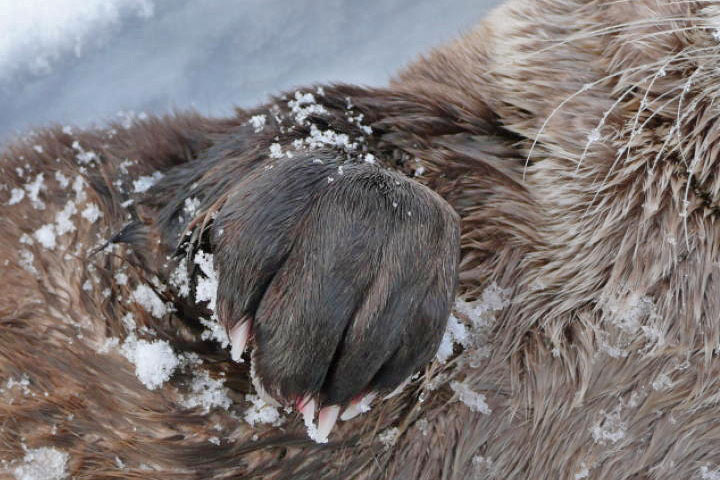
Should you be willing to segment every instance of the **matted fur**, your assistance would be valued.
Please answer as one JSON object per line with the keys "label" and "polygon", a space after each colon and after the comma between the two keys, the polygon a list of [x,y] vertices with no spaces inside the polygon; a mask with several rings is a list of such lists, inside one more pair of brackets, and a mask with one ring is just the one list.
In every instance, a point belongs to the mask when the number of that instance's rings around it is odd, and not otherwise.
{"label": "matted fur", "polygon": [[[0,293],[0,368],[5,379],[27,374],[29,394],[17,389],[0,392],[0,456],[9,470],[26,448],[52,446],[69,453],[68,471],[76,478],[174,478],[601,479],[711,479],[720,476],[719,364],[720,332],[720,177],[717,173],[720,9],[714,2],[645,0],[535,0],[508,2],[466,36],[412,64],[384,90],[330,85],[316,98],[328,111],[320,117],[336,131],[362,135],[346,117],[347,99],[373,130],[363,147],[385,165],[411,174],[421,164],[426,171],[417,178],[448,200],[462,218],[461,298],[477,299],[492,282],[510,291],[510,305],[495,314],[486,339],[486,356],[461,351],[449,364],[434,363],[394,399],[376,404],[370,413],[337,427],[328,445],[317,445],[306,439],[300,420],[291,415],[283,427],[249,426],[234,411],[187,409],[181,404],[189,374],[177,375],[160,390],[149,391],[135,379],[132,366],[119,353],[97,354],[96,349],[108,338],[127,334],[120,318],[128,311],[180,351],[197,351],[214,377],[223,375],[238,409],[251,389],[245,365],[230,362],[227,353],[200,339],[192,308],[176,304],[179,313],[156,320],[128,299],[131,286],[169,272],[161,241],[153,228],[127,240],[146,249],[121,246],[92,255],[86,253],[132,221],[171,223],[190,191],[176,188],[174,198],[158,193],[130,215],[122,206],[134,178],[187,163],[206,190],[229,175],[227,168],[266,162],[272,142],[285,147],[308,132],[289,134],[273,121],[262,134],[254,135],[247,119],[287,103],[279,97],[267,105],[222,121],[186,114],[140,121],[133,125],[68,134],[55,127],[8,145],[1,159],[0,262],[4,287]],[[58,187],[54,172],[85,179],[87,199],[78,200],[78,210],[93,201],[104,214],[96,223],[82,221],[51,250],[19,241],[52,220],[76,192]],[[459,401],[447,383],[456,379],[485,395],[490,412],[475,412]],[[11,190],[32,181],[41,172],[47,187],[34,206],[29,198],[10,206]],[[101,157],[93,167],[78,165],[75,143]],[[130,286],[118,285],[112,275],[125,264]],[[381,441],[390,428],[397,428],[396,442]],[[220,159],[218,165],[193,163],[198,158]],[[125,174],[122,161],[137,160]],[[208,219],[213,201],[201,207]]]}

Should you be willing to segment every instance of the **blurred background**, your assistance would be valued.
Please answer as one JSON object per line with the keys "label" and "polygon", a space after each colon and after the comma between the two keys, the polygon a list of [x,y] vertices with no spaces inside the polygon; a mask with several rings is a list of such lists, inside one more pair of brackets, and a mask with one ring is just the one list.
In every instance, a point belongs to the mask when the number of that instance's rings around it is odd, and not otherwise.
{"label": "blurred background", "polygon": [[250,106],[263,101],[269,93],[317,81],[341,81],[372,85],[383,85],[395,71],[429,48],[444,42],[467,30],[500,0],[378,0],[361,2],[356,0],[0,0],[0,140],[51,122],[80,125],[147,112],[157,113],[191,107],[205,114],[220,115],[231,112],[233,106]]}

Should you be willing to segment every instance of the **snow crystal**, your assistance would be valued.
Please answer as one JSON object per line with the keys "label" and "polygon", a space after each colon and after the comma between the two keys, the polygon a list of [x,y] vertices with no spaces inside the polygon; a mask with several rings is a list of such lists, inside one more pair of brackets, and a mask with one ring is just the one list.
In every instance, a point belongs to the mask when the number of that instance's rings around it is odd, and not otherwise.
{"label": "snow crystal", "polygon": [[82,176],[78,175],[73,182],[72,188],[75,193],[76,197],[76,201],[81,202],[85,201],[86,197],[85,188],[85,181]]}
{"label": "snow crystal", "polygon": [[454,315],[450,315],[446,329],[439,348],[436,354],[437,360],[441,363],[445,363],[452,354],[454,343],[458,343],[464,346],[467,346],[468,336],[467,329]]}
{"label": "snow crystal", "polygon": [[327,130],[321,131],[318,127],[313,124],[310,130],[310,136],[305,139],[305,143],[312,149],[318,149],[326,146],[342,148],[347,151],[351,151],[357,149],[357,143],[351,143],[348,134],[339,134],[332,130]]}
{"label": "snow crystal", "polygon": [[288,106],[295,118],[296,124],[303,124],[307,117],[313,114],[327,113],[326,109],[321,105],[317,104],[314,96],[310,93],[303,93],[299,91],[295,93],[294,100],[288,101]]}
{"label": "snow crystal", "polygon": [[128,275],[122,272],[117,272],[114,276],[115,281],[117,285],[122,286],[122,285],[126,285],[128,281]]}
{"label": "snow crystal", "polygon": [[602,444],[611,443],[615,443],[623,439],[626,434],[626,427],[625,423],[621,421],[620,414],[620,408],[616,408],[613,412],[607,413],[605,411],[601,411],[602,418],[595,423],[591,429],[592,436],[596,443]]}
{"label": "snow crystal", "polygon": [[270,145],[270,157],[273,158],[278,159],[283,157],[282,146],[278,143],[274,143]]}
{"label": "snow crystal", "polygon": [[610,321],[624,331],[631,334],[637,332],[641,327],[643,319],[653,316],[655,308],[653,301],[650,297],[632,293],[624,298],[614,298],[606,301],[603,306],[605,311],[609,314]]}
{"label": "snow crystal", "polygon": [[62,235],[66,233],[74,231],[76,228],[74,224],[70,219],[77,211],[76,205],[74,201],[71,200],[66,203],[65,207],[61,211],[56,214],[56,231],[57,235]]}
{"label": "snow crystal", "polygon": [[208,309],[214,312],[216,307],[218,280],[216,273],[213,266],[213,255],[200,251],[195,256],[194,261],[200,268],[205,278],[198,277],[196,288],[196,301],[201,302],[208,301]]}
{"label": "snow crystal", "polygon": [[76,154],[76,159],[80,164],[85,165],[95,161],[99,160],[98,156],[95,152],[91,151],[81,151]]}
{"label": "snow crystal", "polygon": [[61,172],[56,170],[55,175],[54,175],[60,186],[64,189],[68,187],[69,185],[69,179]]}
{"label": "snow crystal", "polygon": [[589,470],[585,464],[583,463],[581,466],[581,470],[574,475],[574,479],[576,480],[580,480],[589,476]]}
{"label": "snow crystal", "polygon": [[[200,321],[206,328],[201,334],[201,338],[204,340],[210,340],[215,341],[220,344],[222,348],[226,348],[231,344],[226,329],[222,326],[214,315],[211,320],[200,319]],[[242,362],[240,358],[237,362]]]}
{"label": "snow crystal", "polygon": [[56,238],[55,229],[53,224],[46,224],[41,227],[35,231],[33,235],[38,242],[44,247],[51,250],[55,248],[56,244]]}
{"label": "snow crystal", "polygon": [[673,382],[667,374],[661,372],[655,379],[652,383],[652,386],[655,391],[658,391],[666,389],[672,386]]}
{"label": "snow crystal", "polygon": [[128,360],[135,365],[135,373],[137,377],[148,389],[153,390],[159,387],[165,382],[169,380],[175,370],[179,365],[179,360],[173,351],[169,343],[163,340],[155,340],[151,342],[142,339],[138,340],[132,334],[126,340],[120,350]]}
{"label": "snow crystal", "polygon": [[45,189],[44,180],[44,175],[41,173],[35,177],[35,180],[25,185],[24,187],[28,196],[31,201],[34,208],[39,209],[45,209],[45,204],[39,198],[40,192]]}
{"label": "snow crystal", "polygon": [[598,128],[595,128],[588,134],[587,139],[588,144],[592,144],[600,140],[601,136],[600,132]]}
{"label": "snow crystal", "polygon": [[169,281],[170,285],[174,287],[178,290],[178,294],[182,297],[187,297],[190,292],[190,278],[188,274],[187,263],[186,258],[182,258],[178,263],[177,267],[170,273]]}
{"label": "snow crystal", "polygon": [[128,312],[120,318],[122,322],[128,332],[133,332],[136,328],[136,323],[134,317],[134,315],[130,312]]}
{"label": "snow crystal", "polygon": [[133,296],[134,300],[155,317],[160,318],[168,312],[168,307],[156,293],[154,290],[147,285],[139,285],[133,292]]}
{"label": "snow crystal", "polygon": [[224,387],[224,381],[221,379],[213,379],[207,371],[203,371],[194,377],[190,387],[191,393],[184,400],[183,405],[188,408],[201,407],[206,414],[213,408],[218,407],[224,409],[228,409],[232,403],[228,395],[228,389]]}
{"label": "snow crystal", "polygon": [[488,415],[493,412],[492,411],[487,404],[485,395],[473,391],[467,384],[454,381],[450,384],[451,389],[457,394],[459,400],[470,408],[471,411],[478,412]]}
{"label": "snow crystal", "polygon": [[31,393],[29,388],[30,382],[30,377],[26,374],[24,374],[17,378],[12,378],[12,377],[7,380],[3,388],[0,388],[0,393],[7,392],[17,387],[21,390],[24,395],[30,395]]}
{"label": "snow crystal", "polygon": [[266,123],[266,115],[261,114],[250,117],[249,122],[254,129],[255,133],[259,133],[263,130]]}
{"label": "snow crystal", "polygon": [[54,448],[46,447],[27,450],[21,464],[14,468],[13,473],[17,480],[61,480],[67,477],[66,469],[69,458],[68,454]]}
{"label": "snow crystal", "polygon": [[712,32],[713,37],[716,41],[720,42],[720,28],[714,28]]}
{"label": "snow crystal", "polygon": [[14,205],[20,202],[24,199],[25,195],[25,191],[19,188],[13,188],[11,191],[11,196],[8,202],[8,205]]}
{"label": "snow crystal", "polygon": [[185,214],[186,214],[191,218],[195,216],[201,204],[200,199],[194,198],[186,198],[184,202],[183,210]]}
{"label": "snow crystal", "polygon": [[89,203],[86,208],[82,211],[81,216],[86,219],[91,223],[95,223],[99,218],[103,216],[103,213],[95,203]]}
{"label": "snow crystal", "polygon": [[367,153],[363,158],[365,162],[372,164],[376,163],[376,159],[374,155],[369,153]]}
{"label": "snow crystal", "polygon": [[720,467],[713,468],[712,470],[707,466],[703,466],[700,468],[701,480],[720,480]]}
{"label": "snow crystal", "polygon": [[37,274],[38,272],[33,263],[34,261],[34,257],[33,253],[28,250],[19,250],[19,259],[18,263],[21,267],[27,271],[32,274]]}
{"label": "snow crystal", "polygon": [[157,182],[165,176],[161,172],[155,171],[152,175],[148,176],[142,176],[137,179],[133,181],[134,193],[143,193],[150,189]]}
{"label": "snow crystal", "polygon": [[379,442],[387,449],[393,446],[397,441],[399,439],[400,433],[399,429],[396,427],[392,427],[394,428],[389,428],[381,432],[379,432],[377,437]]}
{"label": "snow crystal", "polygon": [[268,404],[258,395],[248,394],[245,399],[253,404],[245,411],[244,418],[247,423],[254,427],[257,424],[272,424],[273,426],[277,426],[281,424],[283,420],[277,408]]}

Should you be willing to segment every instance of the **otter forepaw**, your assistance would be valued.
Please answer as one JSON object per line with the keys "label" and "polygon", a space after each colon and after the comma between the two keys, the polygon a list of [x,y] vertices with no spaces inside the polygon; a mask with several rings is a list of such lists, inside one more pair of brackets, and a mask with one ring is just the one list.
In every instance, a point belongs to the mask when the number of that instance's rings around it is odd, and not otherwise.
{"label": "otter forepaw", "polygon": [[456,270],[459,257],[459,219],[449,205],[431,190],[399,174],[368,164],[340,164],[329,154],[315,154],[311,157],[297,157],[270,165],[247,177],[230,195],[215,220],[213,242],[219,279],[218,312],[231,337],[233,358],[239,360],[247,344],[252,346],[252,371],[256,386],[279,403],[295,407],[311,426],[318,411],[317,438],[325,439],[339,417],[346,421],[366,410],[376,392],[390,391],[433,358],[444,331],[457,282]]}

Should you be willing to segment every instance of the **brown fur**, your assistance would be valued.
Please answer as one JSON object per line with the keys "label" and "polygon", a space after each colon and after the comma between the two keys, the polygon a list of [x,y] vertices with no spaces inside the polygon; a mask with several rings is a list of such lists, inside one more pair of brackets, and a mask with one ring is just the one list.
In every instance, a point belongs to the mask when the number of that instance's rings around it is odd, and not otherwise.
{"label": "brown fur", "polygon": [[[53,446],[70,454],[68,471],[77,478],[381,478],[393,479],[540,478],[642,479],[710,478],[720,474],[720,425],[717,420],[720,326],[720,233],[717,222],[720,194],[717,171],[717,67],[720,45],[712,33],[720,24],[720,10],[712,2],[636,0],[628,1],[533,0],[508,2],[468,35],[412,64],[384,90],[330,85],[316,98],[328,111],[314,119],[355,138],[365,135],[346,117],[346,96],[373,131],[361,146],[383,164],[411,174],[421,164],[427,172],[416,178],[444,197],[462,218],[460,296],[477,299],[492,282],[511,291],[509,306],[487,317],[483,356],[469,348],[444,365],[434,362],[396,398],[376,404],[370,413],[337,427],[328,446],[311,443],[293,414],[283,427],[249,426],[240,418],[250,388],[246,366],[231,363],[226,352],[199,338],[198,312],[178,299],[176,313],[157,320],[128,299],[130,286],[167,275],[166,259],[181,229],[175,221],[195,182],[215,201],[224,195],[223,182],[243,178],[249,166],[265,167],[272,142],[287,147],[309,133],[272,122],[271,105],[287,105],[283,99],[226,120],[209,120],[190,114],[138,122],[132,128],[65,134],[55,127],[8,146],[0,164],[6,191],[0,193],[0,263],[6,286],[0,294],[0,368],[5,378],[29,377],[29,395],[17,388],[0,393],[0,459],[10,462],[23,456],[22,447]],[[224,376],[236,404],[228,411],[183,408],[182,398],[192,371],[177,375],[160,390],[146,390],[122,355],[94,351],[105,339],[128,334],[120,318],[128,311],[180,351],[197,351],[213,376]],[[104,215],[97,223],[77,221],[78,230],[60,237],[54,250],[20,244],[20,238],[52,220],[75,193],[52,180],[55,171],[86,178],[88,200],[99,205]],[[185,169],[174,187],[172,174],[131,213],[120,207],[133,179],[157,170]],[[9,207],[10,190],[25,184],[41,172],[45,175],[44,209],[35,209],[29,199]],[[458,400],[448,382],[461,381],[486,396],[491,413],[474,412]],[[131,222],[138,228],[124,231],[110,253],[85,254]],[[102,157],[93,167],[77,165],[75,142]],[[270,124],[257,136],[246,124],[251,114],[267,113]],[[207,200],[194,227],[211,218],[215,202]],[[22,249],[33,252],[34,275],[18,259]],[[123,266],[131,278],[128,286],[117,285],[112,276]],[[397,427],[398,440],[388,447],[378,434]],[[125,158],[138,159],[125,175],[119,166]]]}

